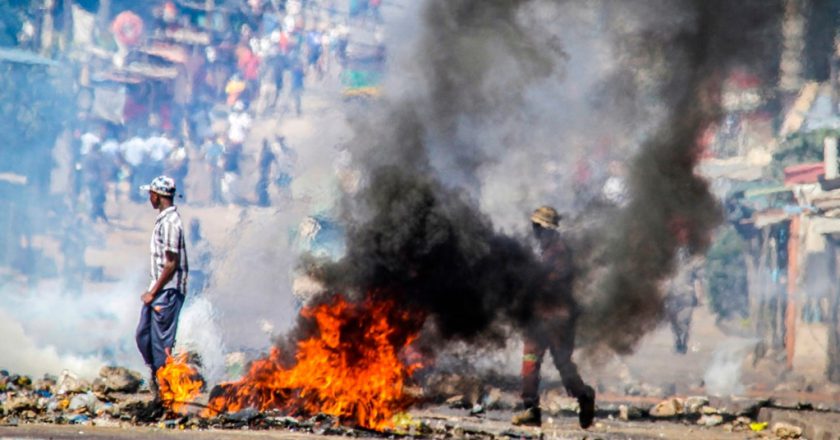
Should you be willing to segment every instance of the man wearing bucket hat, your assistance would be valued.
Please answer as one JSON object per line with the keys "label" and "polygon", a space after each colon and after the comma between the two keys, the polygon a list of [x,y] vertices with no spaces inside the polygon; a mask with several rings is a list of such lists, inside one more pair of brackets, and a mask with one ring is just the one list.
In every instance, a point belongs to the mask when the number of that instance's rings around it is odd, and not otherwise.
{"label": "man wearing bucket hat", "polygon": [[595,394],[594,389],[584,383],[571,357],[574,349],[575,335],[576,306],[571,294],[573,275],[572,255],[568,245],[558,230],[561,217],[553,207],[543,206],[533,212],[531,218],[532,228],[540,250],[542,260],[549,270],[548,281],[553,289],[559,289],[559,292],[549,292],[553,298],[538,304],[533,318],[524,330],[524,341],[522,371],[522,394],[524,410],[514,415],[512,422],[516,425],[541,426],[541,411],[539,405],[539,394],[540,368],[545,352],[549,350],[556,367],[560,373],[564,387],[569,394],[577,399],[580,407],[579,422],[582,428],[588,428],[593,422]]}
{"label": "man wearing bucket hat", "polygon": [[180,216],[173,201],[176,190],[174,179],[166,176],[158,176],[148,185],[140,186],[141,190],[148,191],[150,203],[159,213],[155,221],[150,244],[151,256],[151,280],[148,290],[140,296],[143,304],[136,334],[136,342],[143,358],[152,371],[151,387],[155,397],[159,398],[155,373],[165,364],[175,342],[179,314],[187,291],[188,265],[184,230]]}

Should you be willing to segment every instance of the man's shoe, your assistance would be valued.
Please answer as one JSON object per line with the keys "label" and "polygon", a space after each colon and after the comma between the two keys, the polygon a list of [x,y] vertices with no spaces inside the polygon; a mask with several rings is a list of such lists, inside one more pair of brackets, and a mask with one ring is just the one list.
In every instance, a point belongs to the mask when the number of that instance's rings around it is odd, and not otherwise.
{"label": "man's shoe", "polygon": [[531,407],[525,409],[525,410],[515,414],[512,419],[512,424],[518,426],[541,426],[541,411],[539,407]]}
{"label": "man's shoe", "polygon": [[149,389],[154,401],[160,401],[160,390],[156,375],[154,372],[151,375],[149,383]]}
{"label": "man's shoe", "polygon": [[582,395],[578,396],[579,410],[579,423],[582,429],[586,429],[592,425],[595,413],[595,391],[592,387],[587,385]]}

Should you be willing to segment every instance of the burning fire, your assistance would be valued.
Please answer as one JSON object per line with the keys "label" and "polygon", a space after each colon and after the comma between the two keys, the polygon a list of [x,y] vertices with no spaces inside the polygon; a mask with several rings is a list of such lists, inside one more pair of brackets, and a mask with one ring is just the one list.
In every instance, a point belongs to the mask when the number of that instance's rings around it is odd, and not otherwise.
{"label": "burning fire", "polygon": [[188,353],[183,353],[175,357],[168,357],[165,365],[159,368],[156,373],[162,402],[169,410],[175,413],[183,413],[187,404],[193,401],[200,393],[204,383],[200,375],[196,369],[187,362]]}
{"label": "burning fire", "polygon": [[279,351],[275,347],[268,357],[253,362],[248,373],[239,381],[220,385],[221,395],[211,396],[208,413],[234,412],[246,407],[254,407],[260,410],[277,409],[304,414],[325,413],[364,427],[380,430],[390,427],[395,414],[406,409],[412,403],[404,391],[405,380],[421,365],[400,360],[400,352],[415,340],[416,330],[404,330],[418,328],[410,313],[398,311],[391,301],[378,301],[370,297],[359,303],[352,303],[337,295],[331,302],[302,310],[303,316],[314,320],[318,330],[317,334],[298,343],[294,366],[283,367]]}

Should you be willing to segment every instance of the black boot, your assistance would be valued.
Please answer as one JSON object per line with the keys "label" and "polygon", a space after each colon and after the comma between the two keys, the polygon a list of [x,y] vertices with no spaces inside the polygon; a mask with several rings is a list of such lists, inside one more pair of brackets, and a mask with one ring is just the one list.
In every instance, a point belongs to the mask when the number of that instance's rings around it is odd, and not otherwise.
{"label": "black boot", "polygon": [[592,425],[595,413],[595,390],[589,385],[585,386],[583,394],[579,395],[577,398],[579,406],[579,423],[582,429],[586,429]]}
{"label": "black boot", "polygon": [[680,335],[676,338],[675,349],[676,353],[681,354],[686,354],[687,352],[687,336],[685,335]]}

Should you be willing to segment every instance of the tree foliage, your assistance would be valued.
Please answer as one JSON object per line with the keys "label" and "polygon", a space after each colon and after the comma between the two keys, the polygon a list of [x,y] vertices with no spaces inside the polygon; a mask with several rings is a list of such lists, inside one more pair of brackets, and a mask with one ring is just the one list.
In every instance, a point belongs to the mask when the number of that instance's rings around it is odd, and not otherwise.
{"label": "tree foliage", "polygon": [[798,132],[791,135],[782,142],[773,157],[773,161],[770,166],[771,177],[778,179],[782,179],[784,175],[784,168],[793,165],[812,162],[819,162],[823,160],[823,142],[826,137],[831,136],[837,137],[840,133],[838,130],[824,129],[805,132]]}
{"label": "tree foliage", "polygon": [[745,317],[749,312],[747,270],[744,254],[745,244],[733,226],[727,225],[718,234],[707,255],[707,264],[706,268],[709,302],[712,309],[719,317],[724,319],[738,316]]}

